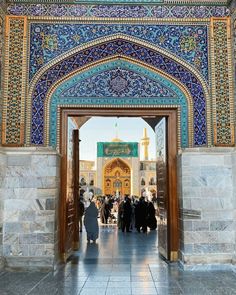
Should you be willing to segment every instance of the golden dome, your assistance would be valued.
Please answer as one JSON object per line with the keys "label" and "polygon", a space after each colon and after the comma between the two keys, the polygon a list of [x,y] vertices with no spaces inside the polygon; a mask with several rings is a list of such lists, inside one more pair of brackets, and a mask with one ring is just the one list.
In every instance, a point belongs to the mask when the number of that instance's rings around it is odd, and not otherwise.
{"label": "golden dome", "polygon": [[110,141],[115,142],[122,142],[122,140],[116,137],[117,138],[114,138]]}

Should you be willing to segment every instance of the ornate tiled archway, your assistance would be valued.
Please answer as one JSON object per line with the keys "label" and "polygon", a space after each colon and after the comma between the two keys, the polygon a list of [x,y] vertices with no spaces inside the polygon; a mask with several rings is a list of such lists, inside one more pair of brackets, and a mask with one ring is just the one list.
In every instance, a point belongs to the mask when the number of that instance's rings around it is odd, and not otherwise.
{"label": "ornate tiled archway", "polygon": [[151,107],[158,104],[162,109],[168,106],[179,106],[180,112],[179,125],[181,134],[178,135],[179,139],[179,146],[185,147],[192,146],[193,140],[193,121],[191,115],[193,112],[193,106],[190,94],[187,89],[166,75],[165,76],[133,61],[126,59],[120,59],[116,58],[111,60],[105,61],[91,68],[82,70],[74,75],[69,77],[51,89],[49,94],[45,103],[45,125],[46,145],[56,146],[59,141],[59,133],[56,134],[59,117],[57,114],[60,108],[64,106],[70,107],[83,106],[97,107],[102,106],[127,106],[131,107],[136,105],[140,106]]}
{"label": "ornate tiled archway", "polygon": [[[88,69],[91,65],[100,64],[104,59],[115,58],[127,58],[145,65],[170,77],[188,91],[192,97],[193,105],[193,121],[194,136],[193,137],[193,145],[198,146],[207,145],[208,138],[211,138],[210,129],[211,121],[209,115],[207,118],[207,104],[209,103],[208,90],[203,78],[192,68],[188,64],[153,46],[148,44],[143,44],[139,40],[125,36],[119,36],[115,35],[89,44],[79,49],[75,49],[53,62],[44,67],[37,73],[32,81],[29,93],[30,100],[30,110],[32,105],[32,114],[28,116],[28,124],[31,128],[28,132],[28,141],[30,144],[45,145],[45,125],[44,121],[45,105],[49,92],[53,86],[69,76],[87,67]],[[207,128],[210,131],[207,133]]]}

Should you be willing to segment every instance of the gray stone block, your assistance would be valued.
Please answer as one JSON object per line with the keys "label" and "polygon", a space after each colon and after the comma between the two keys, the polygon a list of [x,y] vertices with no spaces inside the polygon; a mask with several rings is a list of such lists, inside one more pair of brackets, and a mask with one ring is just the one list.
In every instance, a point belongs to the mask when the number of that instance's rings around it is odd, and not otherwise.
{"label": "gray stone block", "polygon": [[210,224],[210,230],[213,231],[229,231],[234,230],[234,221],[232,220],[225,221],[221,221],[217,220],[218,221],[211,221]]}
{"label": "gray stone block", "polygon": [[36,244],[37,242],[37,234],[36,234],[30,233],[32,234],[22,234],[24,235],[20,234],[19,237],[19,244]]}
{"label": "gray stone block", "polygon": [[57,188],[46,188],[40,189],[42,188],[38,188],[37,191],[37,198],[58,198],[59,194],[59,189]]}
{"label": "gray stone block", "polygon": [[3,256],[5,257],[6,256],[10,256],[12,254],[11,249],[11,245],[7,244],[4,244],[3,247]]}
{"label": "gray stone block", "polygon": [[55,199],[53,198],[49,198],[51,199],[46,199],[46,208],[44,209],[49,210],[55,210]]}
{"label": "gray stone block", "polygon": [[54,233],[55,223],[53,222],[46,222],[46,232],[53,233]]}
{"label": "gray stone block", "polygon": [[15,222],[9,223],[11,222],[6,222],[4,225],[4,232],[7,233],[29,233],[30,231],[30,223],[28,223],[24,222],[24,223]]}
{"label": "gray stone block", "polygon": [[4,244],[11,244],[9,245],[19,244],[19,234],[17,233],[5,233],[4,236]]}
{"label": "gray stone block", "polygon": [[200,244],[194,244],[193,247],[193,253],[198,254],[200,253],[203,254],[205,253],[206,254],[210,252],[209,249],[209,244],[207,243],[202,243]]}
{"label": "gray stone block", "polygon": [[32,271],[38,270],[37,271],[41,269],[42,270],[53,270],[54,261],[54,257],[50,256],[40,257],[35,257],[29,256],[31,257],[24,257],[13,256],[9,257],[6,257],[5,264],[7,268]]}
{"label": "gray stone block", "polygon": [[186,254],[190,254],[193,253],[193,246],[195,245],[191,244],[184,244],[182,251]]}
{"label": "gray stone block", "polygon": [[59,179],[56,177],[43,177],[40,179],[41,183],[39,187],[40,188],[57,188],[59,183]]}
{"label": "gray stone block", "polygon": [[219,231],[217,232],[218,234],[218,242],[221,243],[230,243],[235,244],[235,231]]}
{"label": "gray stone block", "polygon": [[[19,188],[23,187],[23,178],[17,177],[6,177],[8,178],[4,178],[2,185],[1,183],[1,188],[11,188],[9,189],[15,188]],[[1,182],[1,178],[0,180]]]}
{"label": "gray stone block", "polygon": [[181,211],[182,217],[185,219],[201,219],[201,211],[197,210],[187,209],[183,208]]}
{"label": "gray stone block", "polygon": [[40,222],[36,221],[31,223],[30,226],[30,233],[45,233],[45,222],[43,220]]}
{"label": "gray stone block", "polygon": [[204,210],[202,213],[202,219],[205,220],[216,220],[216,219],[220,221],[232,220],[233,218],[233,210]]}
{"label": "gray stone block", "polygon": [[32,210],[27,210],[29,211],[23,210],[25,211],[20,211],[19,214],[19,221],[33,221],[31,222],[35,221],[36,216],[36,212]]}
{"label": "gray stone block", "polygon": [[183,223],[183,230],[186,231],[192,231],[193,227],[192,224],[193,226],[193,222],[189,220],[184,220]]}
{"label": "gray stone block", "polygon": [[208,231],[209,229],[209,222],[207,221],[193,221],[192,224],[193,231]]}
{"label": "gray stone block", "polygon": [[45,255],[51,256],[55,255],[55,248],[56,248],[54,244],[49,244],[45,245]]}
{"label": "gray stone block", "polygon": [[53,244],[54,242],[54,234],[52,233],[38,233],[37,236],[37,243],[40,244]]}
{"label": "gray stone block", "polygon": [[46,255],[47,256],[46,252],[45,249],[45,245],[41,244],[36,244],[34,245],[29,245],[29,256],[37,257],[44,256]]}
{"label": "gray stone block", "polygon": [[29,155],[8,155],[7,161],[7,165],[10,166],[30,166],[31,164],[31,156]]}
{"label": "gray stone block", "polygon": [[210,248],[211,253],[233,253],[234,249],[234,245],[231,243],[216,243],[218,244],[213,244],[209,246]]}

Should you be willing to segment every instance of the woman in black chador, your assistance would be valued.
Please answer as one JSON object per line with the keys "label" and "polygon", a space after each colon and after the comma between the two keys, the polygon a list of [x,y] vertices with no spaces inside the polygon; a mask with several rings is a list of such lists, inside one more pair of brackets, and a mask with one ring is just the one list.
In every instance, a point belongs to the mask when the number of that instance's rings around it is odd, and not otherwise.
{"label": "woman in black chador", "polygon": [[147,202],[146,202],[144,197],[140,197],[140,199],[135,208],[135,224],[138,232],[140,232],[141,229],[143,232],[147,232]]}
{"label": "woman in black chador", "polygon": [[126,197],[125,200],[123,207],[123,220],[122,231],[123,233],[126,229],[126,232],[130,232],[130,227],[132,211],[131,200],[130,198]]}
{"label": "woman in black chador", "polygon": [[87,235],[87,241],[90,242],[90,240],[94,240],[92,241],[95,242],[98,237],[99,233],[98,220],[97,221],[98,215],[98,210],[96,207],[94,202],[93,201],[89,201],[91,202],[89,206],[86,210],[85,212],[84,223],[86,229]]}
{"label": "woman in black chador", "polygon": [[155,230],[157,227],[157,222],[155,214],[155,210],[154,206],[152,202],[148,202],[147,207],[147,225],[150,229],[151,230]]}

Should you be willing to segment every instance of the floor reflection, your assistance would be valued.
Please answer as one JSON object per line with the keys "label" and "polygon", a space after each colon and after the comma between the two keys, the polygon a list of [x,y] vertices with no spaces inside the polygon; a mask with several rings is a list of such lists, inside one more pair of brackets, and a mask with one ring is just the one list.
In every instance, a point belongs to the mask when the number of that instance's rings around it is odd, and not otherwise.
{"label": "floor reflection", "polygon": [[73,256],[73,260],[77,257],[78,261],[82,262],[89,263],[89,261],[100,263],[104,262],[111,263],[150,263],[148,262],[156,263],[162,261],[158,254],[158,238],[157,231],[150,231],[146,233],[139,233],[136,231],[129,233],[124,233],[119,230],[116,225],[100,225],[99,230],[99,238],[96,243],[87,243],[86,234],[84,229],[81,235],[80,248]]}
{"label": "floor reflection", "polygon": [[85,231],[82,233],[80,249],[69,259],[66,265],[61,265],[56,272],[27,272],[17,273],[4,271],[0,272],[0,295],[7,295],[13,294],[22,295],[57,295],[133,295],[163,295],[168,294],[195,295],[236,294],[236,274],[231,271],[218,271],[192,272],[184,271],[175,264],[168,264],[158,256],[157,245],[157,231],[149,232],[145,234],[133,232],[134,233],[123,233],[117,230],[116,226],[102,226],[100,229],[100,235],[96,244],[92,243],[88,244]]}

